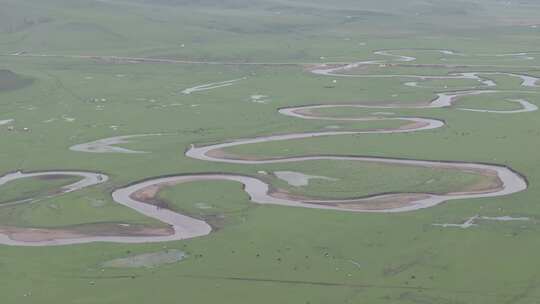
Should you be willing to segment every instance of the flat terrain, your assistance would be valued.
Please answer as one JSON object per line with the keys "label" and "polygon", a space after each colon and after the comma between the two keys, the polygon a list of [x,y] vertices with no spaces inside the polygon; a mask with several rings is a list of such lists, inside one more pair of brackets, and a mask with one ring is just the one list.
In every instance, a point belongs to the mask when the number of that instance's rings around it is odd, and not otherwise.
{"label": "flat terrain", "polygon": [[6,91],[19,89],[25,86],[30,85],[32,81],[30,79],[26,79],[20,76],[9,70],[0,70],[0,91]]}
{"label": "flat terrain", "polygon": [[[535,1],[410,1],[234,0],[220,1],[155,0],[0,0],[0,215],[0,289],[3,303],[214,303],[538,303],[540,296],[538,285],[540,166],[536,151],[540,150],[540,6]],[[28,173],[30,177],[10,180],[14,176]],[[29,172],[50,172],[36,178]],[[89,175],[82,185],[80,173]]]}

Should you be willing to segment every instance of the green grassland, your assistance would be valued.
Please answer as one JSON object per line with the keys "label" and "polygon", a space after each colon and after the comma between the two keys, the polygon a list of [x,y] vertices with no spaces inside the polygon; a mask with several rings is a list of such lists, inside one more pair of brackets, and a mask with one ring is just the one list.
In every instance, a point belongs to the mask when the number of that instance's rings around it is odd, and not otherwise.
{"label": "green grassland", "polygon": [[[318,198],[348,198],[366,196],[382,193],[404,192],[436,193],[441,194],[460,191],[470,185],[475,185],[485,179],[478,174],[463,172],[456,170],[435,169],[418,167],[396,166],[381,164],[370,164],[346,161],[316,161],[299,163],[292,167],[300,172],[305,174],[332,178],[337,180],[332,181],[317,179],[311,180],[308,185],[297,187],[288,185],[285,181],[274,178],[272,184],[281,189],[285,189],[292,193]],[[291,167],[282,165],[276,168],[275,166],[269,168],[271,172],[291,169]]]}
{"label": "green grassland", "polygon": [[[449,170],[331,161],[317,161],[268,165],[239,165],[199,161],[183,156],[190,144],[207,144],[263,135],[328,130],[363,130],[401,126],[399,121],[355,122],[306,120],[279,115],[278,108],[312,104],[415,104],[432,100],[437,92],[470,88],[480,84],[471,80],[425,80],[416,88],[402,85],[409,78],[335,78],[308,74],[303,65],[221,65],[134,63],[65,57],[27,57],[15,54],[130,56],[214,61],[292,63],[346,62],[389,58],[372,54],[379,49],[404,49],[393,53],[418,57],[413,64],[504,65],[508,68],[478,68],[373,67],[368,73],[382,74],[445,75],[452,72],[495,71],[540,75],[540,28],[540,6],[532,0],[507,4],[493,0],[468,1],[238,0],[152,0],[0,0],[0,120],[15,119],[12,124],[0,126],[0,171],[81,170],[102,172],[110,176],[109,182],[33,204],[0,207],[0,226],[35,227],[79,227],[86,224],[126,223],[160,227],[164,225],[113,202],[110,193],[120,186],[155,176],[202,172],[225,172],[257,176],[294,193],[317,197],[352,197],[388,191],[441,192],[455,191],[480,180],[477,175]],[[540,297],[538,281],[540,166],[536,151],[540,150],[540,112],[507,115],[458,111],[459,107],[500,110],[516,109],[516,105],[504,100],[521,98],[540,106],[540,89],[521,87],[519,79],[502,75],[488,75],[502,92],[461,98],[453,107],[442,109],[390,109],[397,116],[419,116],[444,120],[448,126],[433,130],[401,134],[370,134],[325,137],[240,146],[226,150],[239,155],[263,157],[329,154],[495,163],[509,166],[528,177],[528,190],[506,197],[454,201],[428,209],[398,214],[363,214],[253,204],[237,183],[220,181],[189,183],[163,189],[158,196],[172,209],[209,221],[216,230],[208,236],[177,242],[133,245],[104,243],[40,248],[0,246],[0,290],[3,303],[312,303],[536,303]],[[152,268],[101,269],[105,261],[165,249],[183,250],[189,256],[180,262]],[[136,137],[122,147],[149,152],[145,154],[92,154],[69,151],[72,145],[112,136],[163,132],[162,136]],[[50,192],[71,180],[31,180],[8,183],[0,188],[0,203]],[[338,181],[312,180],[307,187],[294,187],[261,172],[292,171],[334,178]],[[487,216],[520,216],[532,218],[525,222],[479,221],[476,227],[461,229],[435,227],[433,223],[459,223],[476,214]],[[337,108],[317,110],[322,116],[365,117],[379,110]],[[180,92],[195,85],[247,77],[231,86],[187,95]],[[534,59],[477,55],[529,52]],[[428,50],[450,49],[468,56],[446,55]],[[251,95],[268,95],[266,104],[252,102]]]}
{"label": "green grassland", "polygon": [[[207,221],[213,227],[214,231],[219,230],[226,227],[227,229],[246,221],[250,209],[255,206],[251,203],[246,203],[249,199],[242,191],[240,184],[232,182],[218,181],[211,182],[189,183],[171,187],[167,187],[160,191],[157,199],[166,204],[167,208]],[[214,190],[208,191],[209,186]]]}
{"label": "green grassland", "polygon": [[2,196],[0,200],[0,205],[14,201],[38,197],[48,194],[54,194],[54,191],[63,186],[71,184],[77,181],[77,178],[72,178],[68,176],[60,176],[53,179],[33,178],[17,180],[8,183],[2,187]]}
{"label": "green grassland", "polygon": [[31,79],[27,79],[8,70],[0,70],[0,91],[2,91],[15,90],[31,84],[32,80]]}

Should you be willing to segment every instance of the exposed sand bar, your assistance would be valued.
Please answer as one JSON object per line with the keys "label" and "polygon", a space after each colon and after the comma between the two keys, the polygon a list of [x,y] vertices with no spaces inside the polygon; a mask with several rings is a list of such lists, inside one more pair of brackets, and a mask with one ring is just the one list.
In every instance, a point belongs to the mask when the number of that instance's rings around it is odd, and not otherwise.
{"label": "exposed sand bar", "polygon": [[[498,197],[526,190],[527,184],[525,178],[508,167],[494,164],[403,159],[356,156],[321,155],[261,159],[230,155],[224,149],[242,145],[311,138],[324,136],[403,133],[436,129],[446,125],[442,120],[414,117],[330,117],[313,115],[310,111],[315,109],[342,107],[377,108],[413,108],[418,109],[450,107],[459,97],[499,92],[492,90],[470,90],[468,91],[439,93],[433,101],[421,105],[405,106],[394,104],[379,106],[342,104],[338,105],[318,105],[279,109],[279,114],[302,119],[345,121],[365,121],[396,120],[405,122],[400,127],[355,131],[332,131],[282,134],[239,139],[228,142],[199,147],[192,146],[185,153],[186,157],[207,161],[235,164],[254,165],[297,162],[317,160],[356,161],[394,165],[458,170],[496,177],[498,182],[485,189],[466,190],[459,192],[441,194],[421,193],[386,193],[364,197],[330,200],[295,196],[275,190],[263,180],[250,176],[222,173],[185,174],[165,177],[159,177],[135,183],[113,191],[112,196],[114,201],[144,215],[168,224],[172,232],[166,235],[112,236],[86,235],[73,231],[64,230],[0,227],[0,244],[24,246],[44,246],[78,244],[93,242],[142,243],[173,241],[208,235],[213,229],[204,221],[166,209],[155,206],[150,203],[162,187],[171,186],[181,183],[220,180],[234,181],[244,185],[244,189],[253,203],[338,211],[391,213],[411,211],[431,207],[450,200]],[[313,74],[344,77],[373,77],[377,78],[396,77],[423,79],[474,79],[486,86],[495,86],[495,82],[480,77],[481,74],[502,74],[520,78],[524,87],[536,86],[538,79],[532,76],[504,73],[461,73],[441,76],[399,75],[349,75],[344,73],[364,65],[374,65],[387,62],[375,60],[339,65],[324,65],[311,69]],[[0,185],[20,178],[44,175],[76,175],[84,178],[80,181],[62,188],[63,194],[106,181],[108,177],[98,173],[59,171],[33,173],[11,173],[0,178]],[[74,146],[69,149],[76,151],[98,153],[145,153],[114,146],[126,143],[131,138],[158,134],[144,134],[112,137]],[[69,58],[81,58],[107,60],[125,60],[135,62],[191,63],[212,64],[234,64],[238,63],[204,62],[106,56],[59,56]],[[185,94],[231,85],[240,79],[216,83],[211,83],[184,90]],[[463,109],[469,111],[501,113],[515,113],[536,110],[535,106],[524,100],[513,100],[521,105],[524,109],[511,111],[499,111]],[[417,59],[413,57],[397,55],[383,50],[374,54],[392,57],[396,61],[409,62]],[[269,64],[265,63],[239,63],[245,64]],[[448,50],[442,54],[452,55]],[[46,57],[51,55],[36,55]]]}
{"label": "exposed sand bar", "polygon": [[[505,195],[525,190],[527,186],[525,179],[517,173],[506,167],[496,165],[453,162],[415,160],[371,157],[321,155],[277,158],[267,159],[246,159],[239,156],[228,155],[223,149],[249,144],[310,138],[322,136],[327,136],[361,134],[400,133],[434,129],[444,126],[444,122],[438,120],[409,117],[375,118],[339,118],[315,116],[307,114],[306,110],[337,107],[356,107],[360,105],[317,105],[279,109],[279,113],[289,116],[306,119],[347,120],[400,120],[414,122],[406,127],[391,128],[379,130],[357,131],[340,131],[284,134],[234,140],[234,141],[199,147],[193,146],[186,152],[186,156],[201,160],[237,164],[254,165],[284,163],[317,160],[338,160],[372,162],[397,165],[408,165],[432,168],[449,168],[466,171],[495,174],[500,182],[500,187],[493,188],[488,191],[439,195],[434,195],[427,193],[419,194],[411,199],[409,193],[392,194],[391,200],[400,201],[407,197],[407,204],[395,204],[388,208],[375,209],[370,205],[368,209],[361,206],[354,206],[354,208],[347,208],[346,203],[356,202],[363,199],[324,201],[317,200],[315,204],[313,200],[301,201],[288,199],[270,200],[265,196],[265,201],[281,205],[306,207],[311,208],[344,210],[362,212],[398,212],[414,210],[433,206],[448,200],[457,199],[490,197]],[[443,96],[444,100],[436,103],[436,106],[445,106],[453,102],[452,96]],[[388,200],[388,194],[371,196],[368,200]],[[253,193],[246,190],[251,197],[260,197],[261,192]],[[258,188],[266,191],[268,186]]]}
{"label": "exposed sand bar", "polygon": [[[171,225],[174,232],[170,235],[142,236],[91,236],[59,229],[44,229],[0,227],[0,244],[18,246],[46,246],[80,244],[94,242],[139,243],[161,242],[179,240],[209,234],[212,228],[205,222],[165,209],[159,208],[153,205],[133,199],[131,195],[141,189],[154,185],[158,185],[166,180],[159,179],[152,181],[144,182],[114,191],[112,195],[114,201],[142,214]],[[26,173],[16,172],[5,175],[0,178],[0,186],[10,181],[31,177],[62,175],[77,176],[84,177],[81,181],[61,188],[64,194],[107,181],[108,177],[102,174],[89,172],[61,171],[49,171],[47,172]]]}
{"label": "exposed sand bar", "polygon": [[[272,193],[268,184],[263,181],[253,177],[233,174],[196,174],[165,177],[144,181],[122,188],[115,190],[112,195],[114,201],[147,216],[157,219],[170,225],[173,229],[173,234],[162,236],[109,236],[63,235],[59,238],[54,237],[55,230],[51,230],[48,239],[30,241],[13,239],[6,233],[0,234],[0,244],[20,246],[45,246],[79,244],[94,242],[134,243],[144,243],[173,241],[208,235],[213,229],[205,222],[167,209],[163,209],[139,200],[133,196],[137,193],[153,187],[171,186],[182,183],[190,182],[220,180],[235,181],[243,184],[245,192],[250,196],[250,200],[255,203],[329,210],[335,210],[355,212],[399,212],[410,211],[433,206],[451,199],[482,198],[506,195],[526,189],[527,185],[523,178],[511,170],[505,167],[493,165],[425,161],[358,157],[322,156],[292,158],[256,161],[249,161],[257,164],[266,163],[291,162],[313,160],[341,160],[384,163],[388,164],[411,165],[430,167],[453,168],[464,170],[482,171],[486,170],[495,172],[502,183],[501,187],[487,191],[472,193],[453,193],[441,195],[426,194],[413,196],[419,199],[406,202],[399,207],[390,209],[382,209],[372,208],[370,203],[379,201],[389,196],[391,200],[399,200],[400,196],[409,198],[410,194],[402,193],[378,195],[367,198],[340,200],[301,200],[278,197]],[[19,234],[31,234],[34,229],[28,228],[20,228],[27,230]],[[59,171],[40,174],[60,174],[65,172]],[[369,208],[363,209],[363,204]]]}
{"label": "exposed sand bar", "polygon": [[[395,204],[395,208],[376,209],[370,205],[369,208],[362,208],[362,204],[370,201],[385,200],[399,201],[403,198],[409,197],[411,193],[400,193],[377,195],[364,198],[341,200],[325,200],[309,199],[302,201],[291,199],[277,198],[267,193],[269,186],[260,180],[250,177],[240,177],[233,175],[218,175],[223,179],[235,179],[247,186],[245,190],[250,196],[252,201],[258,203],[322,209],[327,209],[360,212],[381,212],[386,213],[411,211],[434,206],[449,200],[493,197],[507,195],[522,191],[527,188],[527,183],[523,177],[509,168],[497,165],[451,162],[396,159],[371,157],[337,156],[312,156],[254,160],[221,158],[209,156],[199,150],[191,150],[190,156],[198,159],[237,164],[269,164],[321,160],[359,161],[395,165],[409,165],[430,168],[439,168],[478,172],[486,172],[495,173],[502,186],[490,190],[477,192],[450,193],[441,195],[436,195],[427,193],[423,194],[416,193],[417,197],[404,203]],[[202,176],[188,176],[192,181],[197,180]],[[349,209],[346,204],[352,205]],[[218,178],[215,174],[212,178]]]}
{"label": "exposed sand bar", "polygon": [[[511,194],[526,189],[527,184],[523,177],[506,167],[495,165],[414,160],[368,157],[344,156],[309,156],[259,160],[223,157],[212,155],[225,148],[247,144],[325,136],[352,134],[400,133],[434,129],[444,126],[444,122],[438,120],[412,117],[390,117],[342,118],[313,116],[308,114],[309,110],[336,107],[353,107],[359,105],[318,105],[280,109],[279,114],[305,119],[346,120],[400,120],[411,123],[395,128],[361,131],[297,133],[242,139],[231,142],[202,147],[193,147],[186,152],[186,156],[207,161],[241,164],[257,164],[282,163],[315,160],[337,160],[371,162],[399,165],[409,165],[433,168],[447,168],[485,173],[495,174],[500,181],[500,185],[489,190],[437,195],[426,193],[398,193],[375,195],[370,197],[334,200],[302,199],[280,195],[271,191],[270,185],[254,177],[231,174],[197,174],[163,177],[140,182],[114,191],[112,195],[114,201],[147,216],[157,219],[172,226],[172,233],[168,235],[142,236],[92,236],[64,233],[55,238],[55,231],[47,231],[47,239],[28,240],[11,238],[7,233],[0,234],[0,243],[9,245],[30,246],[44,246],[78,244],[93,242],[139,243],[159,242],[179,240],[207,235],[213,230],[206,222],[166,209],[159,208],[137,197],[137,192],[151,190],[150,198],[156,195],[160,188],[181,183],[214,180],[227,180],[242,183],[246,192],[254,203],[329,210],[336,210],[354,212],[404,212],[434,206],[448,200],[458,199],[491,197]],[[85,172],[53,171],[29,174],[17,173],[8,174],[0,179],[0,185],[14,179],[33,176],[61,174],[81,174],[85,179],[77,186],[66,186],[69,192],[106,180],[106,176]],[[439,105],[451,104],[453,97],[445,95]],[[31,227],[18,234],[27,236],[32,233]]]}

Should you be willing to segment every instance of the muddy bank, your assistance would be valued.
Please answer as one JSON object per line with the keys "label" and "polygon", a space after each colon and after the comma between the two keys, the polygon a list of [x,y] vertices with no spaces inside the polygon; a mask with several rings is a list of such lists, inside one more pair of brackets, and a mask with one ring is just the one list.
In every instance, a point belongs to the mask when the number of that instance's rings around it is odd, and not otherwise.
{"label": "muddy bank", "polygon": [[[498,93],[494,90],[470,90],[466,91],[438,93],[434,101],[408,106],[393,104],[379,106],[343,104],[339,105],[314,105],[279,109],[278,113],[294,118],[339,121],[367,121],[396,120],[405,122],[402,126],[358,131],[334,131],[294,133],[246,138],[205,146],[192,146],[185,152],[185,156],[199,160],[235,164],[254,165],[322,160],[371,162],[392,165],[447,169],[479,173],[496,181],[481,186],[473,185],[459,192],[442,194],[420,193],[381,193],[366,197],[342,199],[321,199],[294,195],[272,188],[268,183],[255,177],[235,174],[221,173],[186,174],[152,178],[117,189],[111,194],[114,201],[139,213],[167,224],[167,228],[152,228],[124,226],[120,224],[111,230],[72,228],[52,229],[0,227],[0,244],[24,246],[42,246],[80,244],[94,242],[141,243],[175,241],[208,235],[213,228],[206,222],[147,202],[155,198],[162,187],[193,182],[216,180],[234,181],[242,184],[252,203],[338,211],[391,213],[411,211],[434,206],[450,200],[498,197],[526,190],[527,184],[525,178],[510,168],[494,164],[386,158],[363,156],[320,155],[287,157],[267,159],[239,156],[227,153],[224,149],[243,145],[328,136],[370,134],[388,134],[425,131],[445,127],[445,121],[419,117],[330,117],[313,114],[313,110],[340,107],[376,108],[380,109],[399,108],[425,109],[451,107],[461,96]],[[497,85],[493,81],[481,77],[481,72],[459,73],[442,76],[400,75],[358,75],[345,73],[364,66],[381,64],[387,61],[373,60],[341,65],[322,65],[309,69],[313,74],[340,77],[370,77],[379,78],[396,77],[421,79],[472,79],[490,87]],[[71,151],[98,153],[145,153],[115,146],[127,143],[132,138],[159,134],[142,134],[112,137],[72,146]],[[65,187],[64,193],[70,192],[106,181],[106,175],[84,172],[53,171],[30,174],[14,173],[0,177],[0,186],[8,181],[40,174],[51,176],[75,174],[84,177],[82,181]],[[114,61],[180,63],[231,64],[237,63],[219,63],[116,57],[77,56],[76,58],[105,59]],[[241,79],[205,84],[183,90],[183,94],[229,86]],[[535,106],[524,100],[513,100],[521,105],[524,109],[512,111],[501,111],[462,109],[468,111],[500,113],[515,113],[536,110]],[[390,50],[376,51],[376,55],[390,57],[399,62],[413,61],[417,58],[393,54]],[[522,80],[521,86],[535,86],[538,79],[534,77],[507,73],[494,73],[518,77]],[[439,50],[442,54],[451,55],[450,51]]]}
{"label": "muddy bank", "polygon": [[[195,219],[133,199],[132,194],[144,187],[139,184],[114,191],[112,195],[114,201],[142,214],[156,219],[170,226],[166,228],[151,228],[125,224],[94,225],[90,224],[73,227],[47,229],[43,228],[0,227],[0,244],[20,246],[45,246],[79,244],[95,242],[138,243],[160,242],[184,239],[208,234],[211,230],[210,226],[202,221]],[[11,173],[0,177],[0,186],[10,181],[30,177],[42,177],[63,175],[84,177],[81,181],[63,187],[62,193],[67,193],[108,181],[108,177],[102,174],[89,172],[55,171],[26,173],[19,172]]]}
{"label": "muddy bank", "polygon": [[[337,118],[313,115],[310,111],[315,109],[339,107],[367,107],[360,105],[316,105],[285,108],[279,110],[280,114],[303,119],[346,120],[356,121],[363,120],[401,120],[414,122],[406,127],[391,128],[379,130],[357,131],[338,131],[303,133],[296,133],[239,139],[229,142],[198,147],[192,146],[186,151],[185,155],[192,158],[207,161],[251,165],[283,163],[318,160],[338,160],[372,162],[394,165],[420,166],[430,168],[448,168],[465,171],[471,171],[490,177],[496,176],[498,182],[492,184],[485,189],[472,189],[459,193],[450,193],[442,195],[435,195],[428,193],[419,193],[412,195],[408,193],[381,194],[366,198],[343,200],[318,200],[280,195],[276,197],[268,193],[269,185],[259,180],[255,181],[251,178],[234,176],[236,180],[243,183],[246,191],[254,202],[291,206],[324,209],[330,209],[363,212],[398,212],[415,210],[433,206],[449,200],[491,197],[505,195],[525,190],[527,186],[526,180],[520,175],[506,167],[498,165],[452,162],[353,156],[335,156],[331,155],[286,157],[267,159],[237,156],[227,153],[224,149],[242,145],[327,136],[360,134],[401,133],[435,129],[444,126],[444,122],[437,120],[411,117],[355,118]],[[470,93],[440,94],[438,98],[430,104],[417,107],[444,107],[452,104],[456,97],[466,94],[478,94],[478,92]],[[220,176],[227,179],[231,176]]]}

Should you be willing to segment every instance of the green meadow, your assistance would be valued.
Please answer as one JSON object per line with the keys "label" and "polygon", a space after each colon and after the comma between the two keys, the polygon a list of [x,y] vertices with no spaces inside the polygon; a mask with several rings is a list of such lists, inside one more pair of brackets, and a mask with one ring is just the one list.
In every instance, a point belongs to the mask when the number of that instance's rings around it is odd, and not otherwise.
{"label": "green meadow", "polygon": [[[512,195],[489,198],[455,200],[429,208],[403,213],[359,213],[254,204],[239,183],[228,181],[191,182],[163,188],[156,197],[171,210],[207,221],[214,229],[209,235],[180,241],[144,244],[94,243],[79,245],[30,247],[0,245],[0,303],[293,303],[424,303],[451,304],[539,303],[540,198],[540,112],[508,114],[468,112],[458,108],[517,110],[520,106],[507,100],[521,98],[540,107],[540,87],[523,87],[519,78],[501,74],[481,76],[498,84],[492,89],[472,79],[418,79],[404,76],[388,78],[323,76],[309,73],[309,68],[321,63],[397,59],[374,54],[378,50],[391,50],[391,54],[416,57],[416,61],[350,70],[347,74],[436,75],[469,72],[506,72],[540,77],[540,5],[534,1],[503,2],[497,1],[289,0],[0,0],[0,176],[15,171],[75,170],[108,174],[108,182],[50,198],[46,197],[78,179],[67,176],[55,179],[28,178],[0,185],[0,233],[7,227],[65,229],[91,233],[94,226],[113,227],[118,224],[160,228],[167,225],[114,202],[110,194],[116,189],[138,181],[166,175],[217,172],[254,176],[269,183],[273,188],[312,198],[354,198],[389,192],[436,193],[460,192],[486,180],[481,174],[459,170],[330,160],[250,165],[203,161],[184,156],[188,147],[275,134],[396,128],[408,122],[396,120],[358,121],[302,119],[278,114],[280,108],[315,104],[410,105],[426,104],[441,92],[482,88],[498,92],[460,97],[451,107],[426,109],[402,108],[383,109],[341,108],[316,109],[313,114],[334,117],[422,117],[445,121],[443,128],[398,134],[355,134],[249,144],[226,149],[228,153],[243,157],[266,158],[311,155],[352,155],[423,160],[488,163],[508,166],[526,177],[529,189]],[[187,254],[181,261],[150,267],[106,268],[106,261],[175,249]],[[161,134],[134,138],[120,146],[147,153],[87,153],[70,151],[71,146],[109,137],[140,134]],[[274,175],[281,170],[331,178],[310,180],[308,185],[294,186]],[[498,221],[480,218],[468,229],[436,226],[432,224],[460,224],[475,215],[490,217],[528,217],[527,221]],[[230,86],[184,94],[186,88],[241,78]],[[179,60],[165,63],[128,60],[135,57]],[[34,204],[2,204],[36,197]],[[406,86],[406,82],[418,82],[418,87]]]}

